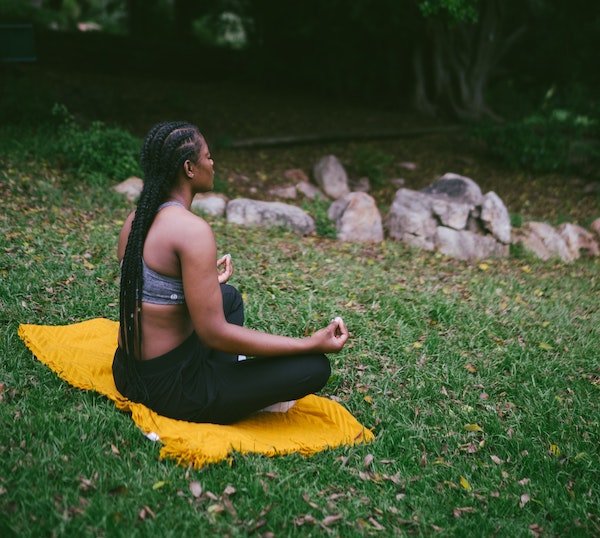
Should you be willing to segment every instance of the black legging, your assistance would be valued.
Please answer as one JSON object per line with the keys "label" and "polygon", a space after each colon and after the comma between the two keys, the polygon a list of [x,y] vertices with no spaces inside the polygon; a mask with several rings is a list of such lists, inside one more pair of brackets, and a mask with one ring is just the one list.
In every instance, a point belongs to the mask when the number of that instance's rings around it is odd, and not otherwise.
{"label": "black legging", "polygon": [[[328,358],[322,354],[308,354],[273,357],[257,357],[239,361],[237,355],[211,350],[205,347],[195,333],[179,347],[160,357],[144,361],[136,361],[136,369],[139,375],[138,383],[128,379],[124,362],[126,358],[121,350],[117,350],[113,364],[113,373],[117,387],[122,394],[132,400],[143,403],[162,415],[187,421],[226,424],[232,423],[268,406],[282,401],[295,400],[322,389],[329,378],[331,370]],[[234,287],[225,284],[221,286],[225,316],[228,322],[242,326],[244,320],[243,300],[240,293]]]}
{"label": "black legging", "polygon": [[[308,354],[272,357],[257,357],[240,361],[237,356],[212,351],[209,355],[209,360],[213,367],[218,388],[217,397],[210,409],[210,422],[223,423],[230,423],[261,409],[278,402],[298,399],[322,389],[330,377],[331,371],[329,360],[322,354]],[[228,285],[222,285],[223,305],[227,321],[242,326],[244,319],[243,301],[238,289]]]}

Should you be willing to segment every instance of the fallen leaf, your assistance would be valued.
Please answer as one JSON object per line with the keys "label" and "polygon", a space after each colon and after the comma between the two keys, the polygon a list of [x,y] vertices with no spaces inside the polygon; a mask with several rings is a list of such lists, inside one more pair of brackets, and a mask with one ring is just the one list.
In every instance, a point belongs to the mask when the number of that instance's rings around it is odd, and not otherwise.
{"label": "fallen leaf", "polygon": [[294,525],[301,526],[305,524],[316,524],[316,520],[312,515],[308,514],[307,514],[302,516],[298,516],[294,518]]}
{"label": "fallen leaf", "polygon": [[140,510],[139,515],[139,519],[143,521],[149,516],[153,519],[155,518],[155,514],[154,513],[148,506],[145,506]]}
{"label": "fallen leaf", "polygon": [[217,503],[212,503],[207,509],[208,512],[214,514],[221,513],[225,511],[225,508],[223,504]]}
{"label": "fallen leaf", "polygon": [[153,490],[155,490],[159,489],[163,487],[169,483],[168,481],[157,481],[152,487]]}
{"label": "fallen leaf", "polygon": [[222,500],[223,504],[228,512],[233,518],[237,518],[237,512],[234,507],[229,498],[230,497],[224,496]]}
{"label": "fallen leaf", "polygon": [[468,424],[463,427],[466,431],[473,432],[483,432],[483,429],[477,424]]}
{"label": "fallen leaf", "polygon": [[471,364],[469,363],[468,363],[464,365],[464,368],[471,373],[473,373],[473,374],[477,372],[477,368]]}
{"label": "fallen leaf", "polygon": [[453,515],[456,517],[460,517],[465,513],[476,513],[476,509],[472,507],[458,507],[453,509]]}
{"label": "fallen leaf", "polygon": [[236,493],[236,489],[232,486],[231,485],[227,485],[223,493],[223,495],[229,496],[234,494]]}
{"label": "fallen leaf", "polygon": [[202,488],[201,484],[197,481],[192,481],[189,485],[189,489],[192,494],[195,498],[199,498],[201,496],[202,492]]}
{"label": "fallen leaf", "polygon": [[549,448],[549,451],[550,455],[554,456],[558,456],[562,453],[561,452],[558,446],[554,444],[551,444]]}
{"label": "fallen leaf", "polygon": [[519,504],[520,508],[522,508],[530,501],[530,497],[529,494],[525,493],[521,495]]}
{"label": "fallen leaf", "polygon": [[472,491],[472,487],[467,480],[467,479],[462,476],[460,478],[460,483],[462,487],[468,491]]}
{"label": "fallen leaf", "polygon": [[329,526],[336,522],[337,521],[343,518],[343,514],[338,514],[334,515],[331,515],[324,518],[321,523],[325,526]]}
{"label": "fallen leaf", "polygon": [[374,517],[370,517],[368,520],[371,525],[376,529],[381,531],[386,529],[385,528],[385,527],[378,522]]}
{"label": "fallen leaf", "polygon": [[494,463],[500,465],[504,463],[499,457],[495,455],[491,455],[490,457]]}
{"label": "fallen leaf", "polygon": [[529,528],[535,538],[538,538],[544,535],[544,527],[540,526],[537,524],[531,524],[530,523]]}
{"label": "fallen leaf", "polygon": [[374,456],[371,454],[367,454],[364,459],[363,461],[363,465],[365,469],[369,469],[374,459]]}
{"label": "fallen leaf", "polygon": [[80,484],[80,486],[83,491],[87,491],[91,489],[95,489],[95,487],[92,479],[88,479],[84,477],[80,477],[79,476],[78,481]]}
{"label": "fallen leaf", "polygon": [[311,500],[308,494],[304,493],[302,496],[302,497],[311,507],[315,509],[319,509],[319,506]]}
{"label": "fallen leaf", "polygon": [[547,350],[552,350],[553,348],[553,346],[544,342],[540,342],[538,345],[540,349]]}

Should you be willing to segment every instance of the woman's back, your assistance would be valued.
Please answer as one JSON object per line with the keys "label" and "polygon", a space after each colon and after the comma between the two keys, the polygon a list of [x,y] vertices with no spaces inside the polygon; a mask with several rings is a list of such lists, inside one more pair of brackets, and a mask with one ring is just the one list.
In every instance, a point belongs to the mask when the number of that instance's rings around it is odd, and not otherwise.
{"label": "woman's back", "polygon": [[[182,282],[182,272],[177,251],[183,247],[178,240],[179,234],[175,231],[183,225],[188,229],[194,222],[189,217],[190,213],[180,205],[173,205],[161,208],[148,231],[143,251],[143,261],[150,272],[157,273],[158,280],[162,276]],[[167,352],[181,344],[193,331],[193,326],[186,304],[176,300],[164,305],[150,299],[142,301],[142,359],[151,359]],[[127,220],[119,239],[118,256],[122,259],[134,214],[133,212]],[[147,293],[144,289],[143,297]],[[179,224],[183,218],[184,223]]]}

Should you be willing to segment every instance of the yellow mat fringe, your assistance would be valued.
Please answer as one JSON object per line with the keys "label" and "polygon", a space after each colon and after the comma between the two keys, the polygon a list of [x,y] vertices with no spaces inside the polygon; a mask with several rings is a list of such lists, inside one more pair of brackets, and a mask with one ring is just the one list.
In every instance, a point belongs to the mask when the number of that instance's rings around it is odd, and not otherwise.
{"label": "yellow mat fringe", "polygon": [[143,405],[129,401],[116,390],[112,375],[112,360],[117,341],[118,323],[101,318],[64,326],[20,325],[18,334],[35,356],[62,378],[77,388],[98,391],[112,400],[119,409],[130,412],[133,420],[145,434],[155,433],[163,445],[159,457],[175,459],[180,465],[190,465],[197,468],[229,458],[233,452],[262,454],[272,456],[297,452],[306,455],[338,446],[369,442],[374,439],[373,433],[364,427],[341,405],[326,398],[310,395],[302,399],[287,413],[259,413],[233,425],[198,424],[166,418],[157,414]]}

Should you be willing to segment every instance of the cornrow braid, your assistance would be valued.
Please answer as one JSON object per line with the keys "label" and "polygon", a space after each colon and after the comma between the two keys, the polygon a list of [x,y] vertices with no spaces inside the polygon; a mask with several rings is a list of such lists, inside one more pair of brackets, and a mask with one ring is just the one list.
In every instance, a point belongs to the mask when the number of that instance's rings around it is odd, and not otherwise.
{"label": "cornrow braid", "polygon": [[133,362],[141,356],[142,333],[141,326],[141,308],[143,283],[142,264],[143,249],[146,237],[160,205],[165,201],[174,185],[180,168],[188,158],[197,163],[202,145],[202,135],[196,126],[186,122],[163,122],[154,126],[147,135],[142,148],[141,157],[141,166],[144,173],[144,186],[139,199],[129,235],[121,268],[120,295],[120,330],[121,344],[127,356],[127,367],[132,379],[138,379]]}

